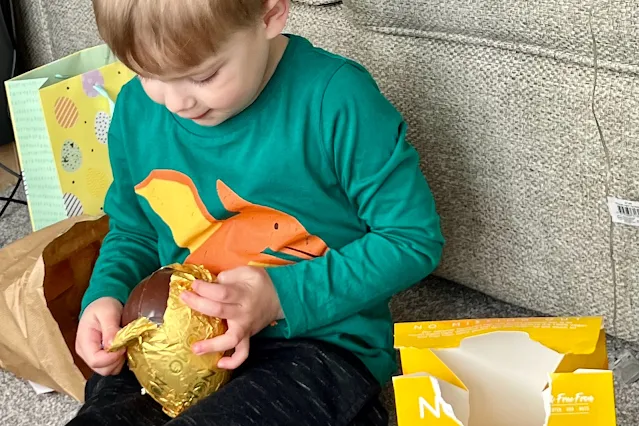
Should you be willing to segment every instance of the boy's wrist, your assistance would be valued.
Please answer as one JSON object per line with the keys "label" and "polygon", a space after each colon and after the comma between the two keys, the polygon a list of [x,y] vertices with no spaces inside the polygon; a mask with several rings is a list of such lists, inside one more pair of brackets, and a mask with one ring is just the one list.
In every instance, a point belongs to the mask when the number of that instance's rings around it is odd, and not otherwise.
{"label": "boy's wrist", "polygon": [[81,305],[81,309],[80,316],[82,316],[87,307],[94,302],[101,299],[108,298],[113,299],[118,302],[123,306],[125,305],[127,299],[130,292],[126,293],[122,289],[118,287],[114,288],[106,288],[94,289],[89,286],[89,289],[85,293],[82,300]]}
{"label": "boy's wrist", "polygon": [[273,303],[271,312],[272,314],[270,325],[275,325],[279,321],[285,319],[285,317],[281,302],[276,288],[274,283],[270,275],[266,269],[263,269],[262,272],[269,285],[272,295],[271,299]]}
{"label": "boy's wrist", "polygon": [[280,307],[276,315],[274,315],[274,317],[272,321],[270,322],[270,326],[275,326],[279,323],[278,322],[285,319],[285,316],[282,309]]}

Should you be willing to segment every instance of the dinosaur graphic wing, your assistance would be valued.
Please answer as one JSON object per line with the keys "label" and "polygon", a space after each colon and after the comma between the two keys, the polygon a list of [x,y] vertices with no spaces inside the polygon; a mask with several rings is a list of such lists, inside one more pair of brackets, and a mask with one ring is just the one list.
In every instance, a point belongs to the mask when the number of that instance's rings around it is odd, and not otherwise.
{"label": "dinosaur graphic wing", "polygon": [[165,170],[155,170],[142,182],[135,189],[137,194],[146,199],[152,209],[164,222],[171,230],[176,244],[180,247],[189,249],[192,253],[200,247],[223,225],[209,214],[197,191],[196,187],[189,177],[177,171]]}

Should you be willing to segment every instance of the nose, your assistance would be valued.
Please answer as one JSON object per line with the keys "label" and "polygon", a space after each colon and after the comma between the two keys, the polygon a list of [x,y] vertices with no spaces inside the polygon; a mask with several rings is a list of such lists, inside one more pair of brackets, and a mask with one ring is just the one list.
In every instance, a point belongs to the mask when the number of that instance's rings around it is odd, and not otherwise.
{"label": "nose", "polygon": [[165,92],[165,105],[167,109],[176,114],[190,109],[195,106],[195,100],[183,91],[171,84],[167,84]]}

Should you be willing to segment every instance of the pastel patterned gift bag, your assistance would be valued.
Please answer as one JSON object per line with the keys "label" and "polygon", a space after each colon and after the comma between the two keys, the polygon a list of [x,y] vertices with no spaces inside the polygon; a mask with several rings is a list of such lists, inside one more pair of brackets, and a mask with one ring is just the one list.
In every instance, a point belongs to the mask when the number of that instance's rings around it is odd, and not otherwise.
{"label": "pastel patterned gift bag", "polygon": [[105,194],[112,180],[108,154],[108,134],[114,103],[123,85],[134,77],[134,73],[117,60],[105,44],[78,52],[9,80],[5,84],[27,197],[33,230],[39,230],[70,217],[82,214],[101,215]]}
{"label": "pastel patterned gift bag", "polygon": [[112,177],[108,154],[108,132],[111,120],[113,104],[122,86],[132,78],[133,73],[120,62],[111,64],[65,80],[41,90],[40,93],[54,159],[61,188],[66,214],[70,217],[84,214],[93,215],[101,214],[106,193],[112,181]]}

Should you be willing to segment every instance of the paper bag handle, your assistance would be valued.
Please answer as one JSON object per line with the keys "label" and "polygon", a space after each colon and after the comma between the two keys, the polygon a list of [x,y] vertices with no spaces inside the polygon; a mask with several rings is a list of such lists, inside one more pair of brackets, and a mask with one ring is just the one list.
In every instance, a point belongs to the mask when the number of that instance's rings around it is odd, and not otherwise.
{"label": "paper bag handle", "polygon": [[[106,91],[103,86],[98,85],[94,85],[93,87],[102,97],[106,98],[109,103],[109,105],[111,116],[113,116],[114,111],[115,107],[115,103],[111,98]],[[68,75],[57,74],[56,73],[55,78],[62,80],[67,79],[73,77]]]}
{"label": "paper bag handle", "polygon": [[93,87],[102,97],[106,98],[109,103],[110,111],[112,117],[114,112],[115,107],[115,103],[103,87],[99,85],[94,85]]}

